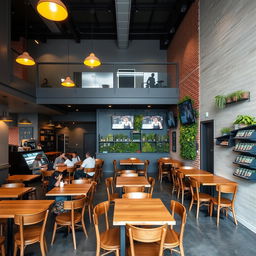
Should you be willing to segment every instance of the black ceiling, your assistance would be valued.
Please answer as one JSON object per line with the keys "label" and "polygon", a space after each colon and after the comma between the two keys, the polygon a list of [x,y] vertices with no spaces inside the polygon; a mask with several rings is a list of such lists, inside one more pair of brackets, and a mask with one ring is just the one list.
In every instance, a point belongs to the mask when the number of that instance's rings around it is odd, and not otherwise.
{"label": "black ceiling", "polygon": [[[59,29],[59,33],[52,32],[48,27],[32,5],[38,0],[12,0],[12,40],[18,40],[20,36],[32,39],[38,39],[44,41],[48,39],[55,39],[72,38],[78,42],[82,39],[117,39],[115,7],[115,0],[62,0],[68,8],[69,14],[69,18],[65,21],[56,23]],[[160,40],[161,48],[166,48],[171,40],[187,11],[194,0],[132,0],[129,37],[130,40],[151,39],[156,39]],[[25,15],[27,11],[28,15]]]}

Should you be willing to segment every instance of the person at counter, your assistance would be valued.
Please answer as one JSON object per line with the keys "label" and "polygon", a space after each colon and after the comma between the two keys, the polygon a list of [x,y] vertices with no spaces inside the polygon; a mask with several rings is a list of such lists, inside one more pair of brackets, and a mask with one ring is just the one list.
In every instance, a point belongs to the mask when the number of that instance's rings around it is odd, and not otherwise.
{"label": "person at counter", "polygon": [[65,153],[61,153],[55,160],[53,165],[53,169],[56,169],[57,165],[60,164],[64,164],[65,160],[64,155],[65,157]]}
{"label": "person at counter", "polygon": [[41,174],[41,171],[39,171],[43,168],[48,168],[48,165],[47,164],[43,164],[42,159],[43,155],[42,157],[42,154],[39,153],[36,157],[32,164],[32,173],[38,175],[36,174]]}
{"label": "person at counter", "polygon": [[72,161],[74,165],[78,162],[82,161],[81,160],[77,153],[78,152],[73,152],[72,155]]}

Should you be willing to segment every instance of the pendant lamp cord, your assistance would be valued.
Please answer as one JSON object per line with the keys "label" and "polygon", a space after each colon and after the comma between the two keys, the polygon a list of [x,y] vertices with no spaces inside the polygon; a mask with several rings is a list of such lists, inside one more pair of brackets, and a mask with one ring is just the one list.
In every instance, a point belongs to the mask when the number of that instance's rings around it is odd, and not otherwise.
{"label": "pendant lamp cord", "polygon": [[28,48],[28,41],[27,43],[28,39],[28,4],[27,0],[24,1],[25,9],[25,49],[27,52]]}
{"label": "pendant lamp cord", "polygon": [[70,76],[69,69],[69,39],[67,39],[67,51],[68,57],[67,70],[68,76]]}

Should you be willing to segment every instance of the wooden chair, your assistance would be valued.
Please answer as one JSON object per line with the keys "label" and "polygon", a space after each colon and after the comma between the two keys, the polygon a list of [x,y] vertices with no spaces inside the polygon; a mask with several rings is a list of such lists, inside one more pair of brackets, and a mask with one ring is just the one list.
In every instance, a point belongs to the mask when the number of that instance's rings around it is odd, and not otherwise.
{"label": "wooden chair", "polygon": [[76,169],[76,167],[67,167],[67,171],[66,169],[67,173],[67,175],[68,175],[66,179],[65,177],[65,181],[69,182],[68,183],[68,184],[72,184],[71,183],[74,178],[74,173]]}
{"label": "wooden chair", "polygon": [[145,187],[143,186],[133,186],[135,187],[131,186],[124,186],[123,189],[124,193],[139,192],[143,192],[145,191]]}
{"label": "wooden chair", "polygon": [[188,193],[190,192],[190,186],[185,180],[185,175],[183,173],[179,172],[177,172],[178,188],[178,196],[177,194],[178,200],[181,192],[181,202],[183,205],[184,201],[184,198],[185,192]]}
{"label": "wooden chair", "polygon": [[149,177],[148,180],[148,181],[150,185],[150,187],[148,191],[151,195],[152,196],[154,188],[155,183],[155,179],[153,177]]}
{"label": "wooden chair", "polygon": [[133,173],[137,173],[136,170],[121,170],[121,173],[119,174],[126,174]]}
{"label": "wooden chair", "polygon": [[25,184],[23,183],[9,183],[5,184],[2,184],[2,187],[5,188],[20,188],[25,187]]}
{"label": "wooden chair", "polygon": [[130,193],[126,193],[122,195],[122,198],[131,199],[143,199],[150,198],[152,197],[150,193],[138,192],[132,192]]}
{"label": "wooden chair", "polygon": [[138,173],[123,173],[119,176],[124,177],[138,177]]}
{"label": "wooden chair", "polygon": [[[184,251],[183,243],[183,239],[186,221],[187,216],[186,212],[186,208],[180,203],[176,201],[172,200],[171,201],[171,207],[170,205],[172,216],[176,219],[175,215],[178,215],[181,221],[179,230],[177,231],[174,230],[172,226],[171,228],[168,227],[164,244],[164,249],[168,249],[175,252],[179,253],[181,256],[185,256]],[[179,247],[179,251],[175,248]],[[177,225],[175,225],[175,228],[177,228]]]}
{"label": "wooden chair", "polygon": [[159,161],[158,164],[158,178],[160,181],[161,184],[162,182],[162,180],[164,176],[167,176],[170,181],[170,169],[168,168],[163,168],[163,164],[164,166],[163,162]]}
{"label": "wooden chair", "polygon": [[95,158],[96,167],[98,168],[99,172],[99,182],[100,182],[103,175],[103,170],[104,160],[102,159],[97,158],[96,160]]}
{"label": "wooden chair", "polygon": [[113,160],[113,164],[114,174],[114,178],[115,180],[117,176],[121,174],[121,170],[117,168],[117,161],[115,160]]}
{"label": "wooden chair", "polygon": [[49,183],[49,180],[52,175],[54,172],[54,170],[49,171],[45,170],[41,170],[42,176],[42,187],[44,194],[47,190],[47,187]]}
{"label": "wooden chair", "polygon": [[[212,214],[214,206],[217,206],[217,226],[219,226],[220,210],[222,209],[226,210],[226,217],[229,209],[232,212],[235,224],[238,225],[235,212],[234,203],[236,198],[237,190],[237,184],[222,184],[215,187],[218,192],[218,197],[216,198],[212,198],[211,202],[210,215],[211,217],[212,215]],[[232,199],[230,199],[222,197],[221,196],[222,192],[224,194],[232,194]]]}
{"label": "wooden chair", "polygon": [[90,184],[92,180],[90,179],[84,178],[86,179],[82,179],[72,180],[72,184]]}
{"label": "wooden chair", "polygon": [[[83,198],[76,200],[68,201],[64,201],[64,210],[67,210],[68,212],[63,213],[57,216],[56,217],[54,225],[53,233],[52,238],[51,245],[53,245],[56,233],[56,230],[65,227],[71,228],[72,232],[74,249],[76,250],[76,241],[75,228],[82,227],[84,233],[86,237],[88,237],[85,225],[84,219],[85,205],[86,201],[86,197],[84,196]],[[81,225],[78,224],[81,223]]]}
{"label": "wooden chair", "polygon": [[175,191],[178,192],[178,189],[179,185],[178,187],[177,171],[183,164],[184,163],[180,163],[176,162],[178,163],[173,163],[171,167],[171,172],[172,188],[172,195]]}
{"label": "wooden chair", "polygon": [[96,165],[95,168],[95,173],[93,177],[92,176],[92,180],[96,182],[97,184],[100,183],[100,179],[101,175],[100,173],[100,169],[98,165]]}
{"label": "wooden chair", "polygon": [[119,194],[118,193],[114,193],[114,184],[113,177],[108,177],[110,178],[106,178],[105,181],[106,188],[108,197],[108,201],[111,203],[112,201],[113,203],[115,199],[119,198]]}
{"label": "wooden chair", "polygon": [[93,209],[94,205],[93,204],[96,188],[97,183],[94,181],[92,181],[92,184],[89,192],[88,193],[86,201],[86,207],[88,208],[89,216],[90,224],[92,220]]}
{"label": "wooden chair", "polygon": [[189,208],[189,212],[190,212],[192,208],[195,201],[196,201],[197,208],[196,213],[196,217],[198,220],[199,214],[199,208],[202,206],[208,206],[208,211],[210,211],[211,199],[213,198],[208,194],[199,192],[200,186],[196,180],[191,177],[190,180],[190,190],[192,195],[191,200],[190,206]]}
{"label": "wooden chair", "polygon": [[[167,225],[155,228],[142,228],[133,226],[128,224],[127,227],[128,232],[129,236],[130,246],[128,249],[128,255],[131,256],[162,256],[163,254],[163,248],[167,230]],[[133,242],[136,241],[136,243]]]}
{"label": "wooden chair", "polygon": [[14,256],[16,256],[18,248],[20,249],[20,256],[24,256],[24,251],[26,246],[29,245],[36,243],[40,243],[41,255],[45,256],[47,251],[47,249],[45,237],[45,228],[47,220],[49,210],[45,210],[45,211],[33,214],[19,214],[14,216],[14,223],[19,226],[19,230],[15,233],[14,238]]}
{"label": "wooden chair", "polygon": [[1,236],[0,235],[0,240],[1,254],[3,256],[5,256],[5,248],[4,244],[5,240],[5,237]]}
{"label": "wooden chair", "polygon": [[[109,228],[108,212],[109,210],[110,203],[109,201],[105,201],[101,203],[97,205],[96,205],[93,211],[93,217],[97,242],[96,243],[97,248],[96,249],[96,256],[105,255],[114,251],[116,256],[119,256],[120,242],[120,237],[119,228]],[[104,215],[105,219],[105,230],[101,232],[100,233],[99,224],[99,217],[101,216]],[[108,251],[102,254],[100,252],[102,248],[103,250]]]}
{"label": "wooden chair", "polygon": [[150,161],[149,160],[145,160],[144,163],[144,168],[142,169],[138,169],[137,171],[139,175],[142,175],[146,177],[147,178],[148,167],[150,163]]}
{"label": "wooden chair", "polygon": [[93,171],[95,176],[95,168],[84,168],[84,172],[88,177],[89,175],[89,179],[90,178],[94,177],[87,174],[88,173],[92,173]]}

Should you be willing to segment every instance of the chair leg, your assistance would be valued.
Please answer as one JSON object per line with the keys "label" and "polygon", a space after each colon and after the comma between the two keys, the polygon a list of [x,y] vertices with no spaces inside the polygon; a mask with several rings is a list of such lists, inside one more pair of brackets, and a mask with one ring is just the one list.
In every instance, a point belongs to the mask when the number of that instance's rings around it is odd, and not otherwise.
{"label": "chair leg", "polygon": [[44,242],[42,239],[40,242],[40,248],[42,256],[43,256],[47,255],[45,253]]}
{"label": "chair leg", "polygon": [[119,249],[115,251],[116,256],[119,256]]}
{"label": "chair leg", "polygon": [[232,208],[231,208],[234,220],[235,224],[238,225],[238,224],[235,211],[233,205]]}
{"label": "chair leg", "polygon": [[92,220],[91,211],[91,207],[92,206],[88,205],[89,219],[91,224]]}
{"label": "chair leg", "polygon": [[219,226],[220,210],[220,206],[218,204],[217,211],[217,226]]}
{"label": "chair leg", "polygon": [[199,215],[200,202],[201,201],[197,200],[197,208],[196,215],[196,219],[198,219]]}
{"label": "chair leg", "polygon": [[5,248],[3,243],[1,246],[1,254],[4,256],[5,256]]}
{"label": "chair leg", "polygon": [[24,256],[24,247],[22,245],[20,248],[20,256]]}
{"label": "chair leg", "polygon": [[57,224],[55,221],[54,226],[53,233],[51,243],[51,245],[53,245],[56,233],[57,228]]}
{"label": "chair leg", "polygon": [[182,190],[182,205],[184,202],[184,190]]}
{"label": "chair leg", "polygon": [[86,237],[88,238],[88,236],[87,231],[85,225],[83,217],[81,221],[82,223],[82,225],[83,231]]}
{"label": "chair leg", "polygon": [[189,208],[189,212],[190,212],[193,206],[194,202],[193,196],[192,196]]}
{"label": "chair leg", "polygon": [[179,248],[180,246],[180,254],[181,256],[185,256],[184,251],[183,244],[180,244]]}
{"label": "chair leg", "polygon": [[47,254],[48,250],[47,245],[45,237],[44,238],[44,245],[45,251]]}
{"label": "chair leg", "polygon": [[212,202],[210,202],[210,217],[212,217],[213,210],[213,206],[214,207]]}
{"label": "chair leg", "polygon": [[76,241],[75,228],[74,224],[72,224],[71,229],[72,229],[72,233],[73,241],[74,248],[76,251]]}
{"label": "chair leg", "polygon": [[[18,246],[17,248],[17,243],[15,241],[14,246],[14,256],[18,255],[17,254]],[[4,255],[5,255],[5,254],[4,253]]]}

